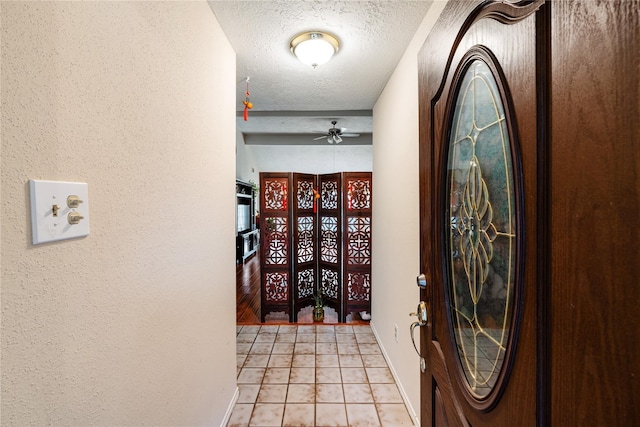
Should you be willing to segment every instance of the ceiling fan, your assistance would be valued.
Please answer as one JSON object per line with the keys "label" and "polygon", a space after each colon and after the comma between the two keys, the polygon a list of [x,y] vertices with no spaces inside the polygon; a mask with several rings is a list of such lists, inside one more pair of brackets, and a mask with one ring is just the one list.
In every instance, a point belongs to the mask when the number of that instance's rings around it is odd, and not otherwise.
{"label": "ceiling fan", "polygon": [[333,127],[329,129],[327,133],[321,136],[315,138],[312,140],[318,140],[326,138],[328,143],[331,144],[335,143],[337,144],[341,142],[343,137],[357,137],[361,134],[353,133],[344,133],[346,130],[346,128],[336,128],[337,121],[333,120],[331,123]]}

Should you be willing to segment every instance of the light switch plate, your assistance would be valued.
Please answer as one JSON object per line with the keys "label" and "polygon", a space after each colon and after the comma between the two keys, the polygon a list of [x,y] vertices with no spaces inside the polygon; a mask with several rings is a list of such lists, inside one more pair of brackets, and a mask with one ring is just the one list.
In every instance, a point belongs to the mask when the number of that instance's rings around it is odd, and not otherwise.
{"label": "light switch plate", "polygon": [[[31,215],[33,244],[37,244],[85,236],[89,235],[89,214],[88,183],[30,180]],[[75,196],[82,201],[74,204],[72,200],[68,201],[68,196]],[[70,217],[73,222],[74,215],[78,224],[70,224]]]}

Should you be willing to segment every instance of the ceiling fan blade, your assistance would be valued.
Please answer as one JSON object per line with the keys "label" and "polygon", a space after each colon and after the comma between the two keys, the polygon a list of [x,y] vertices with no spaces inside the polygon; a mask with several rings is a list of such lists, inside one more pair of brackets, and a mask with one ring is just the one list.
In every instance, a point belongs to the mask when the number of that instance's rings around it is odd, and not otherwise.
{"label": "ceiling fan blade", "polygon": [[325,135],[323,135],[319,137],[313,138],[313,140],[315,140],[326,139],[327,137],[326,133]]}
{"label": "ceiling fan blade", "polygon": [[358,137],[361,135],[357,133],[344,133],[339,135],[342,137]]}

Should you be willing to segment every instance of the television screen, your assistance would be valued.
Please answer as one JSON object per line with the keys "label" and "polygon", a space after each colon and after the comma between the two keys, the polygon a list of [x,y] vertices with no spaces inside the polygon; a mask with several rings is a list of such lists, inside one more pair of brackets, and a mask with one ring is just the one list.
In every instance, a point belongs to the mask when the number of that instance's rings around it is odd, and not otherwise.
{"label": "television screen", "polygon": [[250,205],[242,204],[237,204],[237,231],[240,232],[247,230],[251,227],[251,218]]}

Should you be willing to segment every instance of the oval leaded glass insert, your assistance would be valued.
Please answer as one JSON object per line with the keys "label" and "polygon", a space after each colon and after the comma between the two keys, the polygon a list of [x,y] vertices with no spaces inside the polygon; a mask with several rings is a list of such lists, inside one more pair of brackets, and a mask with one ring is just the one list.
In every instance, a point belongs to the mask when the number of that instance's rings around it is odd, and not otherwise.
{"label": "oval leaded glass insert", "polygon": [[489,395],[495,385],[504,364],[513,310],[516,249],[517,238],[513,166],[504,107],[496,81],[489,67],[482,59],[472,59],[465,67],[457,88],[449,139],[446,215],[450,222],[446,234],[448,254],[448,288],[452,327],[458,354],[470,392],[475,398],[482,399]]}

